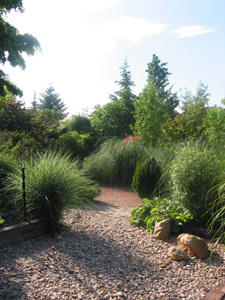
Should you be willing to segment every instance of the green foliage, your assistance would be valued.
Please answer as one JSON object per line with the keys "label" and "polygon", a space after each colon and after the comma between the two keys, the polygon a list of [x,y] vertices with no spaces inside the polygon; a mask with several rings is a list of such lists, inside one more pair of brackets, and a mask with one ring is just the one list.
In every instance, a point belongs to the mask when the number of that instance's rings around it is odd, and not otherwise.
{"label": "green foliage", "polygon": [[[25,69],[25,61],[23,57],[23,53],[30,55],[34,55],[36,50],[40,49],[40,44],[36,38],[29,34],[20,34],[17,29],[4,20],[3,15],[7,13],[12,9],[18,10],[21,12],[23,9],[22,5],[22,1],[14,0],[8,1],[1,1],[0,8],[0,61],[3,65],[8,61],[12,67],[19,66],[23,69]],[[22,96],[22,91],[9,81],[3,71],[0,70],[0,96],[6,96],[5,87],[14,95]]]}
{"label": "green foliage", "polygon": [[[49,231],[54,232],[57,228],[58,221],[59,221],[62,210],[71,206],[77,208],[83,206],[94,198],[99,192],[97,185],[93,184],[93,181],[89,179],[85,176],[86,173],[80,169],[78,161],[72,161],[69,156],[50,151],[32,157],[27,161],[25,162],[27,207],[29,213],[39,217],[47,217],[48,221]],[[15,172],[8,177],[7,186],[7,191],[11,193],[11,198],[15,203],[17,207],[22,208],[22,183],[21,172]]]}
{"label": "green foliage", "polygon": [[131,87],[135,85],[133,81],[131,79],[131,73],[129,70],[129,65],[127,59],[125,59],[124,64],[120,69],[121,69],[121,73],[120,71],[121,76],[121,80],[120,81],[116,81],[114,82],[120,86],[120,90],[115,92],[115,95],[110,95],[110,99],[114,101],[117,100],[119,96],[120,98],[125,89],[126,90],[129,92],[130,98],[135,98],[135,96],[132,92]]}
{"label": "green foliage", "polygon": [[91,132],[92,131],[90,118],[86,116],[82,115],[78,114],[80,115],[74,115],[68,120],[66,122],[65,126],[71,131],[75,131],[79,133],[80,134],[87,134]]}
{"label": "green foliage", "polygon": [[210,216],[206,214],[215,198],[215,194],[211,192],[211,189],[216,183],[217,178],[219,174],[219,168],[216,157],[208,148],[201,147],[197,144],[192,144],[194,145],[185,146],[178,151],[176,156],[172,162],[170,171],[171,181],[172,197],[185,206],[191,213],[198,224],[204,224]]}
{"label": "green foliage", "polygon": [[60,149],[64,149],[67,152],[74,158],[78,157],[83,158],[89,154],[90,154],[90,150],[89,147],[91,146],[88,141],[92,140],[91,139],[90,135],[80,134],[74,130],[73,132],[62,134],[58,139],[56,143],[56,144]]}
{"label": "green foliage", "polygon": [[31,115],[24,107],[24,103],[14,98],[11,93],[7,92],[7,94],[5,97],[1,97],[0,110],[0,130],[16,131],[20,131],[29,130],[30,127]]}
{"label": "green foliage", "polygon": [[12,155],[2,152],[0,152],[0,218],[4,212],[5,215],[7,209],[11,206],[11,203],[9,201],[9,194],[5,192],[6,184],[6,180],[9,175],[9,174],[13,172],[17,166],[17,162],[16,161],[13,157]]}
{"label": "green foliage", "polygon": [[207,128],[206,117],[207,109],[202,101],[197,103],[189,104],[186,112],[178,115],[174,118],[169,118],[165,123],[162,128],[163,134],[160,139],[160,142],[165,143],[184,140],[188,138],[194,139],[198,139],[204,136]]}
{"label": "green foliage", "polygon": [[40,103],[41,104],[37,106],[42,110],[44,110],[51,111],[57,119],[57,120],[61,120],[65,118],[67,114],[65,112],[67,108],[66,108],[64,103],[61,99],[59,95],[60,94],[55,93],[55,91],[54,87],[50,85],[45,91],[45,92],[41,94]]}
{"label": "green foliage", "polygon": [[215,188],[218,194],[218,198],[216,198],[210,210],[211,213],[212,211],[212,216],[210,220],[209,219],[209,224],[208,228],[209,230],[216,229],[215,237],[216,239],[216,244],[220,242],[221,242],[225,243],[225,178],[225,172],[222,177],[222,179],[220,183],[213,188],[214,190]]}
{"label": "green foliage", "polygon": [[23,11],[23,7],[22,0],[1,0],[0,7],[0,14],[3,15],[1,14],[9,12],[13,9],[17,10],[17,9],[21,12]]}
{"label": "green foliage", "polygon": [[134,126],[134,130],[135,134],[141,137],[146,142],[153,146],[156,145],[162,133],[162,127],[166,120],[167,119],[165,105],[162,100],[159,96],[156,88],[152,84],[148,84],[139,96],[139,98],[135,102],[135,111],[134,116],[136,121]]}
{"label": "green foliage", "polygon": [[216,108],[211,108],[207,110],[206,117],[205,116],[207,127],[205,131],[205,134],[207,138],[211,144],[216,145],[223,143],[225,139],[225,109],[221,107],[214,107]]}
{"label": "green foliage", "polygon": [[172,93],[172,87],[168,89],[166,89],[169,84],[169,80],[168,78],[171,73],[169,73],[167,68],[165,67],[168,63],[161,63],[160,59],[154,53],[151,63],[148,64],[148,69],[145,71],[149,74],[147,79],[148,85],[152,85],[156,88],[159,98],[162,99],[165,105],[164,110],[165,108],[165,113],[170,114],[168,115],[172,116],[176,115],[175,108],[179,105],[179,101],[177,95],[174,93]]}
{"label": "green foliage", "polygon": [[170,219],[171,223],[171,232],[175,234],[179,233],[183,229],[186,224],[187,227],[187,222],[191,220],[191,216],[188,210],[184,208],[182,204],[173,200],[161,198],[162,197],[157,197],[151,200],[147,199],[143,199],[143,203],[133,210],[131,215],[130,222],[132,225],[144,227],[152,233],[153,233],[154,229],[156,223],[165,219]]}
{"label": "green foliage", "polygon": [[136,163],[142,156],[145,152],[144,147],[140,139],[136,139],[132,137],[122,140],[114,139],[109,140],[102,144],[98,150],[93,154],[88,157],[84,160],[84,169],[88,170],[91,174],[93,178],[99,182],[99,183],[114,186],[126,186],[131,187],[132,182],[134,173],[136,168]]}
{"label": "green foliage", "polygon": [[162,175],[160,166],[159,165],[155,158],[151,156],[146,155],[141,158],[141,160],[137,162],[136,169],[133,178],[132,187],[141,199],[142,198],[150,198],[155,191],[156,193],[157,185]]}
{"label": "green foliage", "polygon": [[134,118],[133,114],[134,110],[134,102],[132,94],[128,89],[124,89],[122,93],[120,94],[120,98],[112,102],[108,103],[102,107],[96,107],[95,111],[91,115],[91,123],[94,130],[102,136],[109,138],[116,137],[122,138],[126,134],[132,134],[131,128],[134,124]]}

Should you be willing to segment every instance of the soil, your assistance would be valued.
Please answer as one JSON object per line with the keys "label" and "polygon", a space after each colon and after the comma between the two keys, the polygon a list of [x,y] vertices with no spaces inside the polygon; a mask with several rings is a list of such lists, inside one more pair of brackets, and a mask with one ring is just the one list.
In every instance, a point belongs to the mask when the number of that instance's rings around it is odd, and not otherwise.
{"label": "soil", "polygon": [[131,213],[132,210],[138,206],[138,205],[143,204],[143,201],[138,196],[132,189],[100,187],[101,191],[101,194],[97,196],[94,200],[94,203],[88,206],[89,210],[97,211],[106,214],[113,214],[119,216],[125,216],[130,217]]}

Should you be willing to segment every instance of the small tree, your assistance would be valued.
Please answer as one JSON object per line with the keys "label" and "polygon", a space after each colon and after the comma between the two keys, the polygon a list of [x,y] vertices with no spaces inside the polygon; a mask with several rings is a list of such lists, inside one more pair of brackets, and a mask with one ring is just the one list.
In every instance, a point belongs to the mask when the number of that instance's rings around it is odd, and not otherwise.
{"label": "small tree", "polygon": [[152,59],[151,63],[147,64],[148,68],[146,71],[148,74],[147,82],[152,85],[156,87],[159,98],[161,98],[165,104],[165,108],[170,116],[175,116],[176,114],[175,108],[179,105],[179,101],[177,96],[176,93],[172,93],[172,87],[171,87],[167,89],[169,85],[169,75],[171,75],[166,67],[167,63],[161,63],[160,59],[154,54],[152,58]]}
{"label": "small tree", "polygon": [[121,77],[121,79],[120,81],[116,81],[114,82],[120,86],[120,90],[115,92],[114,95],[110,94],[110,99],[114,101],[114,100],[118,100],[118,96],[119,98],[125,89],[126,90],[129,92],[130,97],[134,99],[135,97],[135,96],[132,92],[132,91],[131,87],[136,85],[135,84],[131,79],[131,72],[129,71],[129,67],[130,67],[128,63],[127,58],[125,58],[124,65],[120,67],[121,71],[120,73]]}
{"label": "small tree", "polygon": [[120,90],[115,92],[115,95],[109,95],[112,101],[102,107],[97,106],[95,110],[91,116],[91,122],[93,127],[100,135],[105,136],[109,138],[114,137],[124,137],[125,134],[132,134],[132,130],[131,127],[133,127],[135,121],[133,116],[134,108],[134,100],[136,96],[133,94],[131,88],[135,84],[131,79],[131,74],[129,70],[128,72],[129,65],[126,59],[124,64],[121,68],[121,80],[115,82],[120,86]]}
{"label": "small tree", "polygon": [[55,90],[53,86],[51,85],[44,91],[46,92],[41,94],[41,95],[39,108],[42,110],[48,110],[52,112],[58,111],[59,112],[60,112],[57,117],[57,119],[61,119],[65,118],[67,114],[65,112],[67,108],[66,108],[64,103],[61,99],[59,95],[60,94],[55,93]]}
{"label": "small tree", "polygon": [[166,109],[165,104],[159,95],[156,87],[150,83],[149,83],[142,92],[139,96],[139,99],[135,103],[135,111],[134,116],[136,121],[134,127],[134,133],[140,137],[146,142],[150,143],[151,145],[155,145],[158,141],[162,133],[162,126],[165,122],[167,117],[166,114]]}

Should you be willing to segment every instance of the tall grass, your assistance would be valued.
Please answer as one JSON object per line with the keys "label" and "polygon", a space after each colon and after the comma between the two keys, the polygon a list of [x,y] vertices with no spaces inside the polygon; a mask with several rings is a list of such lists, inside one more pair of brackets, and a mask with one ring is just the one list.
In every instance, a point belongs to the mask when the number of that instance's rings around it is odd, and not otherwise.
{"label": "tall grass", "polygon": [[225,148],[223,143],[223,147],[222,148],[220,143],[216,146],[217,154],[218,159],[219,157],[220,164],[220,168],[221,174],[218,179],[219,183],[213,187],[213,191],[215,189],[218,196],[213,203],[213,204],[210,210],[212,214],[212,216],[208,224],[209,224],[208,229],[210,230],[215,229],[216,231],[215,235],[216,239],[216,243],[222,242],[225,243]]}
{"label": "tall grass", "polygon": [[216,243],[220,242],[224,242],[225,244],[225,178],[224,181],[219,184],[218,186],[214,187],[215,188],[218,190],[218,197],[215,201],[213,206],[211,210],[213,210],[212,218],[209,221],[209,225],[208,229],[210,230],[215,229],[216,231],[215,235],[216,239]]}
{"label": "tall grass", "polygon": [[118,139],[111,139],[102,144],[98,150],[93,154],[86,158],[83,165],[84,169],[89,171],[92,175],[93,178],[102,184],[114,186],[118,186],[131,187],[132,181],[136,166],[136,164],[145,153],[145,148],[143,144],[140,140],[133,140],[126,142],[124,142]]}
{"label": "tall grass", "polygon": [[9,196],[6,192],[5,190],[6,186],[6,180],[9,175],[10,174],[16,169],[18,165],[17,162],[12,155],[8,154],[4,152],[0,152],[0,215],[1,213],[3,214],[7,208],[9,208],[11,204],[9,200]]}
{"label": "tall grass", "polygon": [[[37,154],[25,162],[26,182],[27,209],[29,213],[39,217],[47,217],[49,227],[49,231],[54,232],[56,228],[63,209],[71,206],[77,208],[92,200],[99,192],[97,185],[91,180],[86,177],[86,173],[80,169],[78,161],[71,161],[70,156],[52,151],[48,150],[45,154]],[[21,172],[17,171],[9,176],[7,184],[7,189],[11,194],[11,196],[17,207],[22,208],[22,183]]]}

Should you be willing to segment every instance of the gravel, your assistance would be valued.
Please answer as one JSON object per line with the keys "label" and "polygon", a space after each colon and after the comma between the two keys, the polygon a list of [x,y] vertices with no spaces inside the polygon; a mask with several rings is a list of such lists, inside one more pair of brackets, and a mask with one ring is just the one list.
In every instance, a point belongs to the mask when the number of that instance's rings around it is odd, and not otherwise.
{"label": "gravel", "polygon": [[[217,285],[224,284],[225,266],[223,260],[223,251],[224,245],[218,245],[211,257],[203,261],[196,258],[192,258],[186,262],[180,262],[172,261],[167,255],[169,247],[176,243],[176,238],[172,237],[166,241],[155,240],[150,233],[143,229],[134,227],[129,224],[129,218],[112,214],[105,214],[94,211],[80,211],[70,210],[65,215],[64,222],[67,228],[54,238],[47,236],[14,245],[0,250],[0,299],[113,299],[147,299],[151,300],[158,299],[168,300],[181,299],[201,299],[209,290]],[[208,248],[213,249],[210,243]]]}

